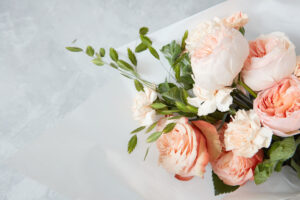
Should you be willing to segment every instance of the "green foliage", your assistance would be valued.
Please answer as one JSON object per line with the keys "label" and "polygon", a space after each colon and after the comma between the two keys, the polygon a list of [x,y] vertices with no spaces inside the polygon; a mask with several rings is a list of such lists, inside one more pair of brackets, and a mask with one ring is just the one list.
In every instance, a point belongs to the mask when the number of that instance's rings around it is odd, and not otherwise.
{"label": "green foliage", "polygon": [[213,172],[212,171],[212,176],[214,187],[215,194],[216,196],[218,195],[232,192],[238,189],[239,188],[238,184],[237,186],[231,186],[226,184]]}
{"label": "green foliage", "polygon": [[135,87],[137,91],[144,91],[144,87],[139,81],[135,79],[134,82]]}
{"label": "green foliage", "polygon": [[162,103],[153,103],[152,105],[151,103],[151,107],[156,110],[162,109],[167,107],[168,106]]}
{"label": "green foliage", "polygon": [[137,60],[135,55],[130,48],[127,49],[128,57],[129,59],[134,66],[137,66]]}
{"label": "green foliage", "polygon": [[171,123],[167,124],[165,128],[164,128],[162,132],[165,134],[171,132],[174,128],[176,125],[176,123]]}
{"label": "green foliage", "polygon": [[245,31],[244,27],[240,27],[239,30],[243,36],[244,34],[245,36]]}
{"label": "green foliage", "polygon": [[156,126],[158,122],[154,122],[154,123],[150,125],[146,131],[146,133],[148,133],[152,131]]}
{"label": "green foliage", "polygon": [[72,52],[80,52],[84,50],[78,47],[65,47],[66,49]]}
{"label": "green foliage", "polygon": [[87,46],[86,50],[86,54],[89,56],[93,57],[95,52],[93,47],[89,46]]}
{"label": "green foliage", "polygon": [[159,60],[160,59],[159,55],[155,49],[153,47],[149,46],[148,48],[150,52],[155,58]]}
{"label": "green foliage", "polygon": [[164,55],[165,57],[169,62],[171,66],[173,66],[176,60],[179,56],[181,52],[181,48],[179,44],[178,45],[174,39],[172,42],[162,47],[161,51]]}
{"label": "green foliage", "polygon": [[118,61],[118,55],[117,51],[113,48],[110,48],[110,50],[109,54],[111,59],[116,62]]}
{"label": "green foliage", "polygon": [[148,155],[150,147],[148,147],[145,153],[144,160],[145,161]]}
{"label": "green foliage", "polygon": [[104,63],[101,59],[100,57],[96,57],[96,58],[91,61],[96,65],[101,66],[105,65],[104,64]]}
{"label": "green foliage", "polygon": [[141,27],[139,31],[139,34],[142,35],[146,35],[148,33],[149,29],[146,27]]}
{"label": "green foliage", "polygon": [[188,30],[186,30],[182,39],[181,46],[181,50],[185,50],[186,42],[187,37],[188,39]]}
{"label": "green foliage", "polygon": [[128,153],[130,154],[135,148],[137,144],[137,136],[135,135],[133,135],[129,141],[128,144]]}
{"label": "green foliage", "polygon": [[147,142],[150,143],[155,142],[162,134],[162,133],[160,130],[159,132],[155,132],[150,135],[147,139]]}
{"label": "green foliage", "polygon": [[143,126],[139,127],[132,131],[131,134],[137,133],[141,131],[146,128],[146,126]]}
{"label": "green foliage", "polygon": [[99,53],[101,57],[104,57],[105,55],[105,49],[104,48],[100,48]]}
{"label": "green foliage", "polygon": [[120,68],[124,70],[133,72],[134,70],[134,69],[130,64],[123,60],[118,60],[117,63]]}
{"label": "green foliage", "polygon": [[142,43],[141,43],[135,48],[135,52],[138,53],[144,51],[148,48],[147,45],[146,45]]}

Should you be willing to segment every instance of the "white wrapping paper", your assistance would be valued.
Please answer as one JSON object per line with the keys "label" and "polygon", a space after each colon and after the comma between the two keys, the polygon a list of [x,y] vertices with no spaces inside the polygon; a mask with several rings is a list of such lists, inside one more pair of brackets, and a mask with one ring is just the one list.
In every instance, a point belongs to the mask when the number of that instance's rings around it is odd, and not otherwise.
{"label": "white wrapping paper", "polygon": [[[102,87],[95,90],[93,95],[53,128],[49,130],[33,143],[17,154],[9,161],[9,165],[62,193],[74,199],[90,200],[101,199],[156,199],[165,200],[224,199],[228,200],[243,199],[271,199],[275,200],[294,199],[300,199],[300,181],[295,178],[296,174],[289,169],[284,169],[282,173],[274,173],[273,177],[263,185],[256,186],[252,183],[248,183],[239,190],[229,195],[214,197],[213,192],[213,186],[211,180],[211,171],[209,166],[204,179],[195,178],[188,182],[179,182],[157,165],[157,153],[155,145],[151,146],[147,161],[143,161],[145,149],[149,146],[142,141],[146,136],[141,136],[136,150],[129,156],[126,151],[127,142],[130,137],[129,132],[138,126],[132,119],[130,109],[134,90],[132,82],[119,77],[117,73],[111,71],[109,81]],[[263,33],[268,33],[274,31],[280,31],[285,32],[300,50],[300,1],[292,0],[232,0],[218,5],[156,32],[151,35],[156,46],[158,48],[174,39],[180,39],[186,29],[189,29],[199,22],[216,16],[223,17],[240,10],[248,14],[250,19],[246,29],[246,38],[252,39]],[[167,71],[149,53],[144,53],[138,56],[140,72],[149,80],[163,81]],[[126,47],[118,49],[125,54]],[[128,45],[132,47],[138,43],[134,42]]]}

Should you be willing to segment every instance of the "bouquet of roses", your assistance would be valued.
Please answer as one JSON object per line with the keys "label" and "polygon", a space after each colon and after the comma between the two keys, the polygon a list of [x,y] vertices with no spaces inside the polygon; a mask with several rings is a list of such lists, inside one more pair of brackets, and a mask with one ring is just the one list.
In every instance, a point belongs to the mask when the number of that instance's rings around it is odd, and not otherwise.
{"label": "bouquet of roses", "polygon": [[[244,25],[249,21],[246,14],[239,12],[231,16],[223,19],[216,18],[202,23],[191,32],[186,31],[180,42],[174,41],[162,47],[160,51],[168,61],[170,65],[170,76],[164,82],[155,84],[142,78],[138,71],[136,54],[146,51],[150,52],[156,59],[160,60],[160,53],[153,47],[151,39],[147,36],[148,28],[142,27],[139,32],[140,44],[136,46],[135,53],[128,47],[128,61],[121,59],[114,48],[109,48],[109,57],[105,55],[105,49],[101,47],[98,53],[90,45],[86,49],[86,54],[93,57],[92,62],[99,66],[107,65],[117,70],[124,76],[133,80],[138,92],[133,104],[133,118],[142,125],[131,132],[131,137],[128,144],[128,153],[132,152],[137,144],[139,132],[144,131],[148,134],[147,143],[155,142],[160,155],[158,159],[161,166],[175,175],[177,179],[184,181],[189,180],[195,176],[203,177],[206,165],[210,163],[213,170],[213,179],[216,195],[236,190],[240,186],[244,185],[247,181],[254,180],[257,185],[266,181],[274,171],[279,172],[284,165],[291,166],[300,175],[299,136],[300,130],[300,59],[296,57],[295,46],[284,33],[276,32],[261,36],[250,42],[244,36],[245,32]],[[71,52],[80,52],[84,50],[78,47],[65,47]],[[145,155],[145,160],[149,150],[149,146]]]}

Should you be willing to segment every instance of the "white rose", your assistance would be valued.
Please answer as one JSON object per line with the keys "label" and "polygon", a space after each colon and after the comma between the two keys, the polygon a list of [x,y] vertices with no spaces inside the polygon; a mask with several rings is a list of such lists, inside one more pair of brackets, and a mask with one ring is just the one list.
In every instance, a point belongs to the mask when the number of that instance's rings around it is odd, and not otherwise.
{"label": "white rose", "polygon": [[232,90],[232,88],[224,88],[217,90],[213,91],[209,91],[201,88],[195,85],[194,84],[193,92],[195,96],[195,97],[192,98],[188,97],[188,103],[198,108],[198,116],[202,116],[215,112],[217,109],[222,112],[228,111],[230,106],[232,103],[233,99],[231,95],[230,94]]}
{"label": "white rose", "polygon": [[157,99],[157,93],[153,90],[149,88],[145,87],[144,86],[144,91],[142,91],[138,92],[136,98],[135,96],[133,105],[132,109],[133,113],[133,118],[138,121],[140,122],[140,124],[145,126],[150,125],[154,122],[156,118],[156,114],[155,110],[152,109],[150,105]]}
{"label": "white rose", "polygon": [[226,27],[220,20],[216,19],[212,21],[202,23],[195,30],[191,31],[187,40],[187,49],[191,57],[191,63],[194,76],[195,84],[204,89],[211,91],[223,88],[232,84],[233,80],[241,70],[246,59],[249,53],[249,46],[247,41],[239,31],[233,28]]}
{"label": "white rose", "polygon": [[262,147],[268,148],[270,144],[272,139],[272,130],[266,127],[261,127],[260,120],[257,114],[252,110],[247,111],[243,110],[239,110],[236,114],[232,121],[233,122],[228,123],[227,128],[224,133],[224,141],[227,152],[232,150],[235,155],[250,158],[254,156]]}
{"label": "white rose", "polygon": [[279,81],[284,78],[289,76],[293,73],[296,66],[296,56],[295,47],[292,42],[288,39],[284,33],[276,32],[266,35],[262,35],[255,40],[249,42],[250,48],[250,53],[242,71],[242,77],[245,83],[252,89],[256,91],[260,91],[271,87],[274,83]]}

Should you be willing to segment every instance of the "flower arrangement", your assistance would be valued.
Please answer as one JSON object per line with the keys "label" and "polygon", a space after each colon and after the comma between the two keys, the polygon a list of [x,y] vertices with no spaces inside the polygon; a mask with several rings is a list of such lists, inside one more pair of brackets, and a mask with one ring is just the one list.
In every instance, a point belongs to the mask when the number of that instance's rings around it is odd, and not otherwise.
{"label": "flower arrangement", "polygon": [[[296,57],[295,46],[284,33],[276,32],[260,36],[252,41],[246,41],[244,27],[248,21],[247,15],[239,12],[231,16],[223,19],[216,18],[202,23],[189,33],[185,32],[181,42],[173,41],[162,47],[160,51],[169,62],[173,80],[169,79],[161,83],[156,84],[146,80],[138,73],[136,54],[146,51],[153,55],[155,59],[161,59],[157,50],[153,47],[151,39],[147,36],[148,28],[143,27],[139,30],[140,44],[136,46],[135,52],[128,48],[128,61],[121,59],[114,48],[109,48],[109,57],[105,55],[105,49],[101,47],[98,53],[90,45],[86,49],[86,55],[93,57],[92,62],[98,66],[108,65],[118,71],[125,77],[133,80],[137,93],[133,103],[133,118],[139,122],[141,126],[132,131],[132,135],[128,143],[128,152],[131,153],[137,145],[139,132],[144,131],[148,134],[147,143],[155,143],[159,153],[158,163],[178,179],[186,182],[196,176],[203,177],[208,163],[212,165],[215,195],[234,191],[247,182],[254,180],[257,185],[266,181],[274,171],[279,172],[284,165],[292,167],[300,176],[299,136],[300,130],[300,57]],[[82,52],[83,48],[75,47],[65,47],[71,52]],[[149,151],[149,146],[145,155],[145,160]]]}

